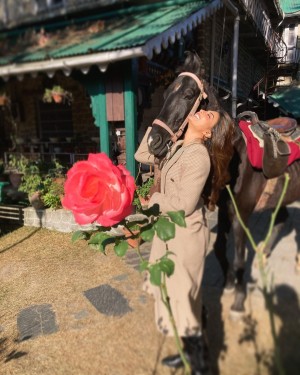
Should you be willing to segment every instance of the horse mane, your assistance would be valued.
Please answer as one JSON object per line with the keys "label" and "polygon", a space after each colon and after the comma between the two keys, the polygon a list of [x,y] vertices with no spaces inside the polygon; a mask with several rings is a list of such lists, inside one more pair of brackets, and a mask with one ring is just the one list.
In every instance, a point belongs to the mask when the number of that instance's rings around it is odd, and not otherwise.
{"label": "horse mane", "polygon": [[204,90],[207,94],[207,98],[202,100],[201,109],[208,110],[217,111],[223,108],[218,97],[217,90],[212,86],[203,78],[204,72],[203,64],[201,59],[196,51],[185,51],[186,58],[183,64],[176,69],[176,73],[179,74],[183,72],[191,72],[197,75],[202,82],[204,86]]}

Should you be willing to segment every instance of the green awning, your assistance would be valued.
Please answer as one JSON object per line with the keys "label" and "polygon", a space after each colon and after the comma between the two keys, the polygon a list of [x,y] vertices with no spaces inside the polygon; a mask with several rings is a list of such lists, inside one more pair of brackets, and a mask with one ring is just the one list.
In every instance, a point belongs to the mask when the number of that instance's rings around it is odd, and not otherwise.
{"label": "green awning", "polygon": [[222,6],[222,0],[197,0],[193,1],[168,1],[146,5],[138,5],[108,13],[100,13],[87,19],[69,21],[64,23],[48,24],[36,29],[28,27],[23,30],[13,31],[0,34],[0,76],[4,77],[41,71],[51,72],[61,69],[67,73],[73,68],[85,69],[92,65],[98,65],[101,70],[105,70],[108,64],[114,61],[128,59],[139,56],[145,56],[151,59],[154,53],[160,53],[162,48],[167,48],[169,44],[180,38],[199,24]]}
{"label": "green awning", "polygon": [[300,12],[300,0],[280,0],[280,5],[284,13],[289,15],[290,17],[290,13],[296,13]]}
{"label": "green awning", "polygon": [[268,96],[268,101],[274,104],[274,106],[278,107],[287,115],[291,115],[296,118],[300,118],[300,84],[296,84],[298,85],[294,85],[277,89],[273,94]]}

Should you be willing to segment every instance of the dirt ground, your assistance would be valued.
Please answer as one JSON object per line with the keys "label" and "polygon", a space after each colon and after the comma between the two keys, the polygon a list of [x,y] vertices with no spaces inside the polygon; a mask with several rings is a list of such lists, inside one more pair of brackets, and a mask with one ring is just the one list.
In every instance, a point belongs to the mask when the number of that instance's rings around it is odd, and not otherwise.
{"label": "dirt ground", "polygon": [[[123,259],[117,258],[111,251],[105,256],[90,249],[85,242],[70,243],[71,234],[61,233],[44,229],[22,227],[0,238],[0,374],[5,375],[174,375],[182,375],[182,370],[173,371],[160,365],[161,358],[176,351],[174,341],[170,338],[166,339],[159,334],[154,326],[153,305],[152,300],[141,291],[142,275]],[[235,321],[228,316],[233,295],[222,294],[221,288],[204,287],[204,300],[209,312],[207,332],[209,343],[213,375],[254,375],[275,374],[273,360],[273,343],[270,331],[269,318],[259,293],[253,293],[247,299],[247,312],[243,320]],[[279,297],[275,310],[275,319],[281,351],[283,357],[286,375],[298,375],[300,370],[300,355],[299,303],[291,292],[288,304],[280,304]],[[51,304],[55,312],[58,328],[57,332],[21,341],[17,327],[17,317],[21,310],[33,305]],[[108,284],[120,291],[128,301],[131,310],[122,316],[109,316],[99,313],[82,293],[87,290],[103,284]]]}

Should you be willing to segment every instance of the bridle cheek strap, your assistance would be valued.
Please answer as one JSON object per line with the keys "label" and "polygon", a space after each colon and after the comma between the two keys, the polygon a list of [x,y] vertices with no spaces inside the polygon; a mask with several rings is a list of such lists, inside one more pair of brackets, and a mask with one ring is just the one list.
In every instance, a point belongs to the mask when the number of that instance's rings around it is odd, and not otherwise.
{"label": "bridle cheek strap", "polygon": [[191,110],[181,125],[176,133],[173,132],[169,126],[162,121],[158,119],[155,119],[152,124],[153,125],[161,126],[163,128],[171,135],[171,141],[174,143],[181,137],[187,124],[188,124],[188,120],[189,116],[194,115],[201,102],[202,98],[207,96],[203,91],[203,86],[201,82],[197,76],[193,73],[189,72],[184,72],[178,75],[181,76],[188,76],[194,79],[197,84],[200,91],[199,95],[196,99],[194,104]]}

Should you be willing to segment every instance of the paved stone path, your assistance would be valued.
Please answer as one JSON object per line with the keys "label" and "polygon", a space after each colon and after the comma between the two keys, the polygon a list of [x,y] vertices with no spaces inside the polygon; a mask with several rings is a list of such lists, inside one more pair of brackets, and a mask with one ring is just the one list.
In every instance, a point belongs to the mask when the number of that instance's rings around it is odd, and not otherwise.
{"label": "paved stone path", "polygon": [[94,307],[101,313],[110,316],[122,316],[133,310],[129,307],[128,300],[117,290],[109,285],[105,284],[88,290],[84,292],[85,296]]}
{"label": "paved stone path", "polygon": [[19,332],[19,340],[21,341],[34,338],[40,335],[45,335],[57,332],[58,328],[56,321],[55,313],[52,309],[52,306],[49,304],[44,304],[42,305],[34,305],[20,311],[20,312],[17,318],[17,325]]}

